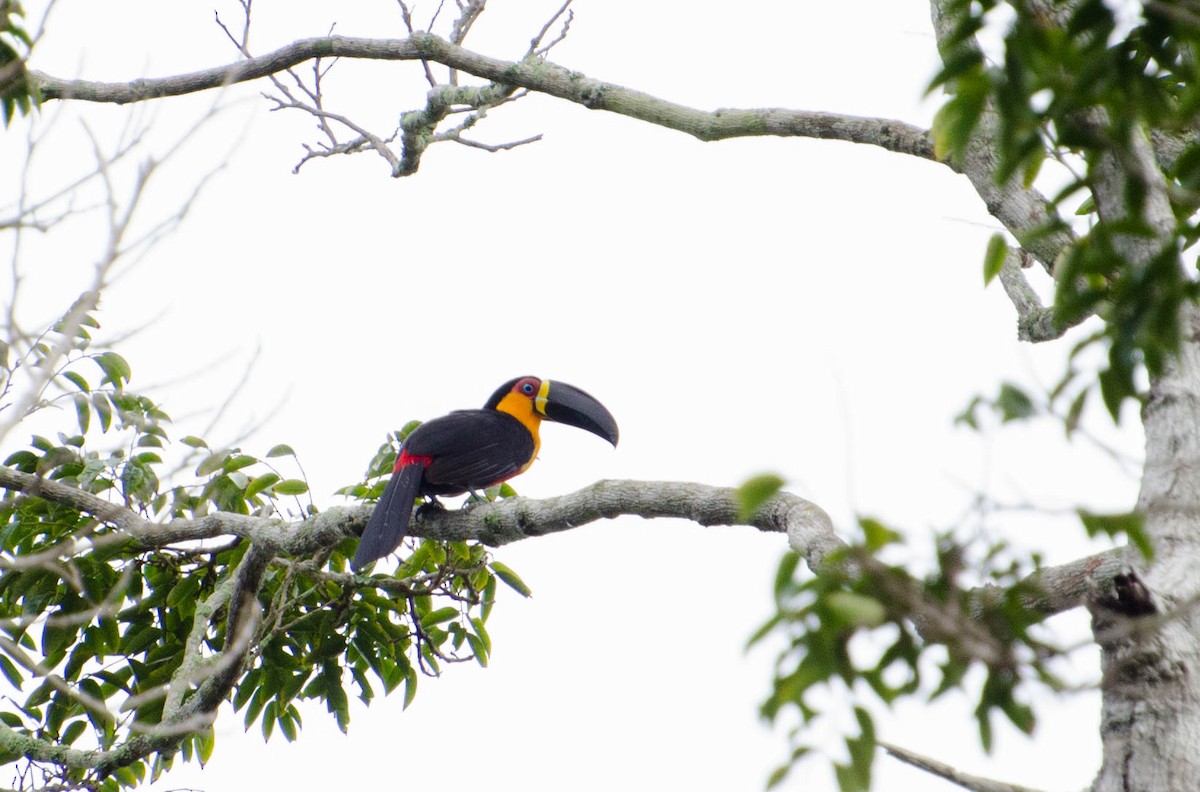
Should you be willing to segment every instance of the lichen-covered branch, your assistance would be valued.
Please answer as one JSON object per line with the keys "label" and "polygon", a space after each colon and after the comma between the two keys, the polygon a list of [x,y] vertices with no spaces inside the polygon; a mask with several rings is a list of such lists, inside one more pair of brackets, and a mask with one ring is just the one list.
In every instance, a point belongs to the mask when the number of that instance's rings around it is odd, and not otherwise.
{"label": "lichen-covered branch", "polygon": [[[687,482],[604,480],[569,494],[542,499],[510,498],[454,510],[429,509],[419,512],[409,529],[410,536],[450,541],[476,541],[495,547],[576,528],[598,520],[626,516],[687,519],[702,526],[747,524],[760,530],[787,534],[790,547],[803,556],[814,571],[819,571],[833,553],[846,548],[827,513],[811,501],[783,492],[768,501],[747,523],[739,517],[739,502],[734,489]],[[330,548],[347,537],[360,535],[373,508],[370,504],[330,508],[308,519],[297,521],[223,513],[152,524],[120,507],[66,485],[0,467],[0,487],[24,491],[63,503],[128,529],[135,540],[147,548],[165,547],[199,540],[234,537],[249,541],[269,556],[264,563],[277,556],[303,557]],[[1089,588],[1117,574],[1119,565],[1115,553],[1106,552],[1058,567],[1042,569],[1033,578],[1043,595],[1029,605],[1046,617],[1084,604]]]}
{"label": "lichen-covered branch", "polygon": [[[115,83],[63,79],[32,71],[44,98],[125,103],[190,93],[273,76],[308,60],[333,57],[437,63],[487,81],[483,86],[433,85],[424,108],[403,114],[399,155],[386,148],[390,140],[370,139],[371,146],[382,151],[395,177],[416,173],[427,146],[442,139],[460,140],[459,133],[493,107],[508,100],[518,88],[550,95],[591,109],[604,110],[711,141],[754,136],[796,137],[835,140],[878,146],[887,150],[937,162],[930,131],[898,120],[780,108],[727,108],[708,111],[686,106],[570,70],[534,54],[516,62],[489,57],[432,34],[415,31],[405,39],[371,39],[336,36],[302,39],[271,52],[237,63],[182,75]],[[1063,229],[1041,234],[1056,217],[1050,202],[1035,189],[1025,188],[1016,178],[997,185],[994,139],[998,133],[994,113],[986,113],[975,141],[961,163],[945,163],[967,176],[989,211],[1049,271],[1060,252],[1075,241],[1072,233]],[[1038,342],[1058,337],[1069,328],[1040,306],[1021,314],[1021,338]],[[457,106],[476,111],[461,128],[439,133],[438,127]],[[935,2],[935,27],[944,37],[947,24]],[[345,149],[356,149],[370,137],[361,135]],[[1015,283],[1009,272],[1004,281],[1007,287]]]}
{"label": "lichen-covered branch", "polygon": [[1025,276],[1024,271],[1030,258],[1028,252],[1023,249],[1009,249],[999,273],[999,278],[1010,300],[1018,312],[1018,338],[1023,341],[1038,342],[1052,340],[1060,337],[1071,327],[1058,319],[1053,307],[1045,307]]}
{"label": "lichen-covered branch", "polygon": [[[28,758],[104,774],[159,752],[172,753],[189,734],[210,727],[221,704],[229,699],[263,636],[259,598],[268,571],[279,561],[305,564],[363,530],[373,507],[369,504],[333,508],[299,521],[222,513],[158,523],[63,483],[0,467],[0,487],[78,508],[104,524],[97,533],[128,537],[145,550],[186,546],[197,541],[234,537],[250,545],[229,578],[195,609],[183,661],[166,685],[140,694],[141,700],[122,706],[131,710],[158,696],[164,699],[162,719],[143,728],[135,723],[127,739],[106,751],[66,751],[48,740],[37,740],[0,726],[0,748],[10,746]],[[410,527],[410,536],[455,542],[477,541],[494,547],[572,529],[595,521],[622,516],[685,518],[701,526],[747,524],[759,530],[784,534],[816,575],[866,582],[894,618],[910,620],[927,641],[950,644],[957,652],[994,668],[1012,667],[1012,646],[971,619],[970,596],[985,605],[992,589],[967,592],[967,600],[943,600],[929,595],[919,580],[904,575],[839,537],[828,514],[813,502],[788,493],[777,493],[748,520],[740,515],[740,502],[735,489],[682,482],[607,480],[561,496],[543,499],[511,498],[451,510],[432,508],[418,511]],[[1033,613],[1048,615],[1078,606],[1091,591],[1119,573],[1120,558],[1106,555],[1037,573],[1028,606]],[[338,581],[351,591],[365,589],[394,590],[399,579],[389,576],[338,575]],[[225,639],[220,651],[205,653],[204,646],[223,617]],[[54,559],[69,562],[71,548],[64,545]]]}
{"label": "lichen-covered branch", "polygon": [[436,62],[502,86],[519,87],[564,99],[594,109],[609,111],[686,133],[704,141],[767,135],[831,139],[868,144],[927,159],[934,159],[932,142],[926,130],[901,121],[777,108],[699,110],[589,77],[534,56],[517,63],[478,54],[430,33],[416,33],[405,39],[374,39],[334,36],[303,39],[242,62],[171,77],[140,79],[121,84],[65,79],[35,71],[31,73],[45,99],[68,99],[121,104],[197,92],[267,77],[311,59],[336,57],[381,60]]}
{"label": "lichen-covered branch", "polygon": [[0,488],[22,492],[27,495],[44,498],[87,514],[102,522],[111,524],[136,536],[145,534],[150,526],[149,521],[130,509],[62,482],[18,471],[5,466],[0,466]]}

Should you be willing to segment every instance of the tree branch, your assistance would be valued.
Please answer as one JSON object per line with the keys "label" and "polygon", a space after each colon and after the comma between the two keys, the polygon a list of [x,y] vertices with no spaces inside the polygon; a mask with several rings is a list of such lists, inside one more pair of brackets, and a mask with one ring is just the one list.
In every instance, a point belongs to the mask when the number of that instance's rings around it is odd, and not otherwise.
{"label": "tree branch", "polygon": [[93,517],[102,522],[113,525],[136,536],[147,532],[151,523],[131,510],[63,482],[21,472],[5,466],[0,466],[0,488],[16,491],[64,505]]}
{"label": "tree branch", "polygon": [[[1060,254],[1076,245],[1077,237],[1060,219],[1054,204],[1034,188],[1025,186],[1017,174],[1000,184],[997,179],[1001,133],[998,114],[990,100],[985,107],[960,162],[954,164],[955,169],[966,176],[992,216],[999,220],[1021,246],[1019,267],[1013,263],[1011,253],[1000,272],[1002,283],[1019,316],[1018,335],[1021,340],[1036,342],[1058,339],[1069,329],[1090,317],[1091,313],[1084,313],[1065,324],[1052,309],[1043,308],[1021,271],[1027,256],[1033,256],[1051,276]],[[949,0],[930,0],[931,14],[939,52],[944,63],[951,63],[966,51],[978,51],[979,45],[973,36],[964,42],[955,39],[959,20]]]}
{"label": "tree branch", "polygon": [[[747,524],[766,532],[786,533],[791,548],[802,555],[814,572],[820,572],[832,553],[848,547],[837,535],[829,515],[815,503],[785,492],[769,500],[748,522],[741,519],[735,489],[684,482],[604,480],[569,494],[542,499],[512,498],[452,510],[426,509],[413,518],[408,535],[447,541],[476,541],[495,547],[576,528],[598,520],[626,516],[687,519],[702,526]],[[277,555],[304,557],[332,547],[349,536],[360,536],[374,507],[370,504],[331,508],[300,522],[219,512],[199,518],[153,523],[118,505],[65,484],[0,466],[0,486],[68,505],[129,532],[145,548],[159,548],[187,542],[233,536],[249,541],[268,554],[264,564]],[[1029,600],[1027,606],[1047,617],[1084,604],[1089,590],[1120,573],[1124,549],[1120,548],[1033,573],[1029,580],[1042,595]],[[985,599],[996,594],[991,588],[980,588],[972,594]]]}
{"label": "tree branch", "polygon": [[901,747],[881,741],[879,744],[892,756],[901,761],[973,792],[1038,792],[1031,788],[987,779],[967,774],[941,762]]}
{"label": "tree branch", "polygon": [[[332,508],[300,522],[225,513],[161,523],[149,522],[127,509],[65,484],[0,467],[0,487],[68,505],[122,530],[147,549],[225,536],[237,536],[251,544],[232,577],[197,609],[185,660],[168,684],[142,694],[145,699],[166,696],[162,723],[141,728],[123,744],[106,751],[70,751],[45,741],[25,737],[0,724],[0,747],[14,750],[30,759],[107,773],[157,752],[172,752],[187,734],[210,725],[221,703],[227,699],[256,643],[261,610],[257,599],[265,573],[275,558],[309,558],[361,533],[374,507],[368,504]],[[851,547],[836,534],[830,516],[813,502],[788,493],[776,494],[748,520],[741,519],[736,490],[692,483],[608,480],[559,497],[535,500],[517,497],[450,510],[420,510],[410,526],[410,535],[448,541],[479,541],[492,547],[572,529],[602,519],[626,515],[688,519],[702,526],[746,524],[763,531],[787,534],[789,544],[816,573],[871,578],[899,617],[912,620],[926,640],[947,644],[991,667],[1004,667],[1011,662],[1011,647],[974,622],[960,600],[945,602],[929,596],[919,581],[906,578],[863,551],[842,552]],[[1026,605],[1038,614],[1049,615],[1078,606],[1090,591],[1121,572],[1120,554],[1113,551],[1067,565],[1039,571],[1030,581],[1038,592]],[[213,657],[202,657],[203,640],[217,612],[226,611],[225,646]],[[381,576],[344,576],[350,586],[395,589],[396,578]],[[984,588],[965,593],[981,605],[998,590]],[[143,703],[127,701],[124,709]],[[67,544],[54,557],[67,554]]]}
{"label": "tree branch", "polygon": [[164,78],[138,79],[125,84],[62,79],[37,71],[29,72],[45,99],[69,99],[122,104],[213,89],[273,75],[309,59],[335,57],[380,60],[433,61],[500,85],[526,88],[596,109],[604,110],[680,131],[706,141],[762,135],[832,139],[875,145],[899,153],[934,160],[932,140],[926,130],[900,121],[776,108],[697,110],[614,84],[596,80],[541,59],[532,57],[518,63],[480,55],[432,34],[416,33],[405,39],[373,39],[335,36],[301,39],[272,52],[230,65]]}
{"label": "tree branch", "polygon": [[1038,342],[1051,340],[1061,337],[1070,327],[1057,320],[1055,309],[1043,307],[1039,297],[1025,277],[1024,270],[1030,263],[1031,256],[1023,247],[1008,251],[999,273],[999,278],[1008,296],[1018,313],[1018,338],[1023,341]]}

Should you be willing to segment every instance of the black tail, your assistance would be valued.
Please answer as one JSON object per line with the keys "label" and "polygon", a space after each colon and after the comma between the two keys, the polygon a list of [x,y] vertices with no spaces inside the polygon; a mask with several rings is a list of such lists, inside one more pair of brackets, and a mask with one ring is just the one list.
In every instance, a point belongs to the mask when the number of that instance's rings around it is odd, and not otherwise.
{"label": "black tail", "polygon": [[356,572],[365,566],[391,553],[399,546],[407,531],[415,499],[418,495],[423,469],[422,465],[407,465],[395,472],[386,487],[369,520],[351,564],[352,569]]}

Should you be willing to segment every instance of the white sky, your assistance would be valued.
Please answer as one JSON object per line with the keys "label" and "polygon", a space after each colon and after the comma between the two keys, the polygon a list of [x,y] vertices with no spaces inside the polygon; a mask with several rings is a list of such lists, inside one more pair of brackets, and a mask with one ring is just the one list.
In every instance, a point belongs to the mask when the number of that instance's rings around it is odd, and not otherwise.
{"label": "white sky", "polygon": [[[180,418],[222,399],[257,346],[262,354],[223,431],[266,420],[243,448],[259,455],[280,441],[296,448],[320,506],[337,505],[333,489],[357,480],[386,432],[408,421],[480,404],[503,379],[526,373],[568,381],[597,395],[620,421],[622,442],[616,451],[582,431],[546,428],[539,464],[513,484],[530,497],[558,495],[604,477],[688,480],[731,486],[760,471],[776,471],[847,529],[856,513],[879,516],[915,536],[914,558],[928,551],[927,535],[961,520],[979,487],[1010,502],[1116,511],[1132,505],[1137,485],[1086,443],[1066,444],[1051,422],[977,436],[951,424],[974,393],[994,393],[999,381],[1050,384],[1059,373],[1065,347],[1030,350],[1015,343],[1015,317],[998,284],[984,291],[980,263],[994,224],[965,180],[934,164],[845,143],[768,139],[702,144],[683,135],[535,96],[497,112],[475,136],[490,143],[544,133],[543,142],[498,155],[442,144],[429,152],[417,177],[395,181],[374,154],[313,162],[291,175],[314,124],[300,113],[271,113],[252,85],[225,93],[240,102],[161,182],[150,206],[170,207],[194,175],[212,168],[246,134],[179,232],[105,294],[102,322],[113,332],[155,322],[122,346],[138,385],[173,381],[217,359],[221,364],[161,393],[165,409]],[[333,787],[556,789],[758,789],[787,751],[785,730],[765,728],[755,713],[769,685],[771,650],[743,653],[744,640],[770,613],[770,582],[785,539],[748,530],[624,518],[496,551],[535,591],[530,601],[505,592],[488,625],[495,647],[490,669],[456,666],[423,684],[408,712],[397,697],[354,708],[349,736],[342,736],[320,706],[309,708],[297,743],[242,733],[240,713],[222,716],[210,766],[178,769],[153,789],[238,789],[261,776],[300,791]],[[699,108],[781,106],[929,122],[937,104],[920,99],[935,66],[927,6],[918,0],[720,3],[577,0],[570,37],[551,54],[563,66]],[[180,73],[234,60],[208,4],[61,1],[31,65],[57,75],[116,81]],[[916,701],[879,720],[880,737],[983,774],[1051,790],[1084,787],[1098,766],[1097,695],[1085,693],[1046,709],[1032,741],[999,724],[995,754],[980,756],[970,699],[952,695],[932,707]],[[104,141],[133,113],[153,114],[160,149],[217,98],[210,94],[131,107],[69,106],[48,140],[54,147],[32,176],[47,189],[71,177],[91,156],[80,118]],[[260,53],[304,35],[402,36],[396,5],[382,0],[344,4],[259,1],[251,47]],[[328,107],[386,135],[400,112],[418,107],[426,87],[418,65],[340,62],[327,82]],[[85,283],[103,236],[85,224],[70,238],[28,239],[29,320],[61,311]],[[494,57],[517,58],[558,2],[494,2],[467,44]],[[1073,521],[1013,513],[989,526],[1056,563],[1090,549]],[[879,789],[952,789],[880,756]],[[798,767],[785,789],[833,790],[827,762],[817,757]],[[0,173],[15,173],[24,121],[0,138]],[[836,750],[836,722],[810,736]],[[1094,656],[1079,656],[1078,677],[1094,679]],[[221,4],[222,18],[237,23],[236,4]]]}

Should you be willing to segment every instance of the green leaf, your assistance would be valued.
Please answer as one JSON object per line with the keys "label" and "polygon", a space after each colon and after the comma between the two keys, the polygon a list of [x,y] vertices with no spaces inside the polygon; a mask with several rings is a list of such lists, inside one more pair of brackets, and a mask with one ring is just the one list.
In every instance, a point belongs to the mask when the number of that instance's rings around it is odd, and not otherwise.
{"label": "green leaf", "polygon": [[427,629],[431,627],[457,618],[461,613],[458,607],[451,606],[445,606],[426,614],[421,618],[420,622],[423,629]]}
{"label": "green leaf", "polygon": [[266,454],[266,458],[273,458],[283,456],[296,456],[294,451],[288,444],[277,444],[270,449]]}
{"label": "green leaf", "polygon": [[285,479],[275,484],[274,489],[275,494],[289,496],[300,495],[308,492],[308,484],[302,480],[296,479]]}
{"label": "green leaf", "polygon": [[294,742],[298,736],[295,722],[286,715],[278,717],[278,724],[282,733],[284,734],[285,738],[288,742]]}
{"label": "green leaf", "polygon": [[37,473],[44,475],[62,467],[75,463],[78,459],[77,453],[70,448],[65,446],[50,448],[37,463]]}
{"label": "green leaf", "polygon": [[61,741],[64,745],[72,745],[83,733],[87,727],[87,721],[81,720],[77,720],[68,725],[64,731]]}
{"label": "green leaf", "polygon": [[270,487],[281,479],[279,475],[273,472],[269,472],[253,479],[244,490],[244,497],[248,499]]}
{"label": "green leaf", "polygon": [[475,659],[481,667],[487,667],[488,663],[489,650],[484,641],[478,636],[472,633],[467,633],[466,637]]}
{"label": "green leaf", "polygon": [[986,250],[983,270],[985,286],[990,284],[1000,272],[1008,252],[1008,246],[1003,234],[996,233],[989,240]]}
{"label": "green leaf", "polygon": [[74,396],[74,400],[79,428],[81,433],[86,433],[90,424],[90,419],[91,413],[89,400],[82,392]]}
{"label": "green leaf", "polygon": [[196,477],[205,477],[215,472],[221,468],[228,455],[228,451],[218,451],[212,453],[200,462],[195,471]]}
{"label": "green leaf", "polygon": [[197,754],[199,762],[202,767],[210,760],[215,746],[215,731],[210,727],[198,733],[194,737],[197,749]]}
{"label": "green leaf", "polygon": [[200,449],[204,449],[209,448],[205,440],[195,436],[189,435],[180,439],[180,442],[190,447]]}
{"label": "green leaf", "polygon": [[409,434],[421,425],[422,422],[413,420],[406,423],[400,430],[395,433],[398,441],[402,442],[407,438]]}
{"label": "green leaf", "polygon": [[78,388],[83,393],[90,393],[90,386],[84,377],[77,373],[72,371],[63,372],[63,376]]}
{"label": "green leaf", "polygon": [[10,683],[19,691],[23,683],[22,675],[15,665],[7,657],[0,655],[0,670]]}
{"label": "green leaf", "polygon": [[78,625],[73,625],[67,620],[60,621],[48,621],[43,628],[41,650],[42,654],[51,665],[56,665],[65,653],[76,641],[80,629]]}
{"label": "green leaf", "polygon": [[480,617],[486,621],[488,616],[492,615],[492,608],[496,603],[496,576],[492,575],[487,575],[487,581],[484,585],[484,592],[480,599]]}
{"label": "green leaf", "polygon": [[888,527],[878,520],[871,518],[865,517],[858,520],[864,534],[865,545],[869,551],[875,552],[887,545],[901,542],[903,538],[899,532]]}
{"label": "green leaf", "polygon": [[847,748],[851,758],[851,765],[859,779],[864,790],[869,790],[871,785],[871,773],[876,747],[876,734],[873,720],[868,712],[864,708],[855,706],[854,711],[860,730],[859,737],[846,739]]}
{"label": "green leaf", "polygon": [[1097,514],[1081,509],[1077,512],[1089,537],[1103,535],[1114,538],[1121,534],[1126,535],[1131,543],[1140,551],[1145,559],[1152,560],[1155,552],[1144,525],[1144,516],[1137,511],[1114,514]]}
{"label": "green leaf", "polygon": [[417,692],[418,682],[418,676],[416,671],[410,666],[405,666],[405,689],[402,709],[407,709],[415,698]]}
{"label": "green leaf", "polygon": [[827,595],[826,604],[834,616],[843,624],[848,626],[873,628],[882,625],[886,620],[887,616],[885,607],[877,600],[871,597],[847,591],[835,591]]}
{"label": "green leaf", "polygon": [[221,469],[227,473],[231,473],[254,464],[258,462],[257,458],[248,455],[236,454],[225,459],[221,465]]}
{"label": "green leaf", "polygon": [[745,649],[749,650],[773,632],[783,623],[784,615],[777,613],[760,626],[750,637],[747,641]]}
{"label": "green leaf", "polygon": [[768,777],[766,784],[766,789],[770,790],[776,787],[786,779],[792,768],[792,764],[785,764],[775,768]]}
{"label": "green leaf", "polygon": [[735,492],[735,501],[737,505],[739,522],[749,522],[763,505],[782,489],[785,480],[774,474],[763,474],[753,477],[744,482]]}
{"label": "green leaf", "polygon": [[105,374],[101,384],[109,382],[119,389],[130,379],[131,373],[130,366],[124,358],[115,352],[109,351],[97,355],[94,359]]}
{"label": "green leaf", "polygon": [[991,85],[986,73],[980,68],[979,55],[973,52],[964,59],[964,67],[957,80],[956,92],[935,114],[932,129],[936,157],[941,161],[960,160],[967,147],[972,134],[985,107]]}
{"label": "green leaf", "polygon": [[1121,406],[1126,398],[1135,398],[1136,394],[1131,375],[1111,367],[1101,372],[1098,376],[1102,398],[1114,422],[1119,423]]}
{"label": "green leaf", "polygon": [[781,558],[774,579],[773,592],[776,599],[781,600],[790,589],[801,558],[801,554],[788,549]]}
{"label": "green leaf", "polygon": [[522,596],[527,598],[532,596],[532,591],[514,571],[504,564],[494,560],[489,566],[499,579]]}
{"label": "green leaf", "polygon": [[1010,422],[1030,417],[1036,414],[1036,409],[1030,397],[1020,388],[1009,383],[1002,383],[996,404],[1001,416],[1001,422]]}
{"label": "green leaf", "polygon": [[1035,181],[1040,172],[1046,157],[1046,150],[1044,146],[1040,145],[1036,145],[1030,148],[1022,167],[1022,182],[1026,190],[1032,188]]}
{"label": "green leaf", "polygon": [[840,792],[867,792],[866,788],[862,786],[859,776],[852,766],[840,763],[834,764],[835,775]]}
{"label": "green leaf", "polygon": [[278,721],[278,717],[277,713],[278,703],[276,699],[272,699],[264,708],[261,726],[264,741],[268,741],[273,733],[275,726]]}
{"label": "green leaf", "polygon": [[256,688],[249,701],[244,717],[244,727],[248,731],[253,722],[257,719],[270,698],[270,694],[266,693],[264,688],[260,686]]}
{"label": "green leaf", "polygon": [[1036,718],[1031,707],[1010,699],[1000,707],[1017,728],[1027,735],[1032,733],[1036,725]]}
{"label": "green leaf", "polygon": [[92,397],[92,404],[101,427],[101,432],[108,432],[111,425],[113,412],[106,394],[102,393],[94,393]]}
{"label": "green leaf", "polygon": [[1087,396],[1091,389],[1085,389],[1080,392],[1072,401],[1064,421],[1064,427],[1067,438],[1070,438],[1078,427],[1086,402]]}

